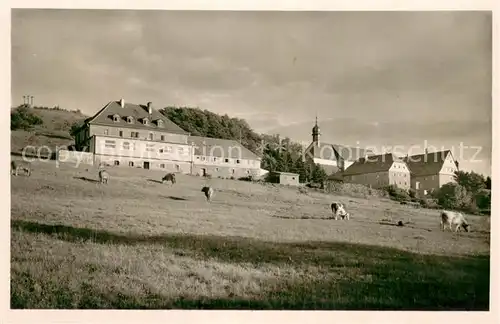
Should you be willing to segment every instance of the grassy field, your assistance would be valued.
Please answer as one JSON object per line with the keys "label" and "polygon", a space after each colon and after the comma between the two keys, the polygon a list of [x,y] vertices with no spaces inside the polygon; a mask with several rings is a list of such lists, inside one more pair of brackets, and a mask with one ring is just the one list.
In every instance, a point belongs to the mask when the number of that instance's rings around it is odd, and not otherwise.
{"label": "grassy field", "polygon": [[[171,308],[240,309],[339,309],[356,310],[397,309],[428,310],[489,310],[489,217],[469,216],[472,232],[459,234],[440,231],[438,211],[410,208],[385,200],[342,197],[313,192],[302,194],[296,189],[231,180],[212,179],[208,180],[180,174],[176,185],[158,183],[163,173],[139,169],[109,168],[112,179],[108,185],[97,184],[97,172],[94,167],[56,166],[54,161],[36,163],[32,177],[11,177],[11,308],[108,308],[148,309]],[[334,200],[345,202],[353,216],[349,222],[330,220],[329,203]],[[200,190],[207,182],[218,190],[213,202],[208,204]],[[402,227],[393,226],[400,219],[406,224]]]}

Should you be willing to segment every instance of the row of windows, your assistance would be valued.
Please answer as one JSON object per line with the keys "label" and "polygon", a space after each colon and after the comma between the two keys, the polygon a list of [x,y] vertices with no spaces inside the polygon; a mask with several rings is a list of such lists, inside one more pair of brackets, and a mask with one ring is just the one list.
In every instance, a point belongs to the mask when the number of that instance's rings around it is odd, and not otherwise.
{"label": "row of windows", "polygon": [[[149,125],[150,123],[150,119],[146,117],[144,118],[138,119],[138,121],[144,125]],[[136,122],[135,121],[134,117],[130,116],[127,116],[125,119],[128,124],[133,124]],[[122,117],[117,114],[114,115],[113,116],[113,121],[116,123],[120,122]],[[159,119],[156,120],[156,124],[158,127],[162,127],[165,125],[164,124],[163,120]]]}
{"label": "row of windows", "polygon": [[[125,142],[122,143],[122,148],[125,150],[135,150],[135,143]],[[116,148],[116,141],[112,140],[105,140],[105,147],[108,148]],[[168,146],[161,148],[157,151],[160,153],[169,153],[173,152],[173,148],[171,146]],[[146,144],[146,151],[153,152],[155,151],[155,144]],[[178,153],[180,154],[184,154],[185,152],[184,147],[178,147]]]}
{"label": "row of windows", "polygon": [[[133,138],[139,138],[139,132],[133,131],[131,132],[130,133],[130,137]],[[150,140],[154,140],[154,134],[150,132],[148,135],[148,139]],[[160,139],[161,141],[165,141],[166,139],[165,135],[160,135]],[[120,130],[119,133],[119,137],[124,137],[124,131]],[[104,129],[104,135],[109,135],[109,129]]]}
{"label": "row of windows", "polygon": [[[230,161],[230,159],[228,158],[224,158],[224,159],[216,157],[197,156],[196,159],[197,160],[215,162],[222,161],[222,159],[224,163],[229,163]],[[249,160],[246,162],[251,165],[256,165],[257,161]],[[243,160],[244,162],[245,160],[236,159],[236,164],[242,164]]]}
{"label": "row of windows", "polygon": [[[128,164],[129,167],[133,167],[136,166],[134,161],[129,161]],[[115,166],[119,166],[120,165],[120,161],[119,160],[115,160],[114,163]],[[180,171],[180,165],[176,164],[175,166],[175,170],[178,171]],[[159,166],[160,168],[164,168],[167,166],[163,163],[160,163]],[[235,169],[231,169],[231,173],[234,174],[235,174]],[[217,166],[214,171],[219,172],[219,168]],[[137,166],[141,166],[141,162],[139,162],[138,161]],[[250,170],[247,170],[246,173],[249,174],[250,174]],[[149,163],[151,162],[146,162]]]}

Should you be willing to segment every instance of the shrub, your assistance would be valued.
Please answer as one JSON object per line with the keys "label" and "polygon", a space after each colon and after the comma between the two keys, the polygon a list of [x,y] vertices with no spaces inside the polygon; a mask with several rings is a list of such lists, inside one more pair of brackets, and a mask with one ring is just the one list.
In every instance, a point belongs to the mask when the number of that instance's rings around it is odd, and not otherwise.
{"label": "shrub", "polygon": [[32,113],[27,106],[19,106],[18,108],[11,112],[11,130],[15,130],[20,129],[25,130],[29,130],[38,125],[43,125],[43,120],[38,116]]}
{"label": "shrub", "polygon": [[425,208],[433,209],[437,209],[441,207],[436,199],[428,198],[421,198],[423,199],[419,199],[420,205]]}
{"label": "shrub", "polygon": [[396,187],[398,186],[393,185],[389,185],[384,188],[384,191],[386,191],[391,199],[398,201],[402,201],[411,199],[410,198],[410,196],[406,190]]}
{"label": "shrub", "polygon": [[456,183],[447,183],[434,193],[434,195],[437,199],[439,204],[444,208],[451,209],[457,209],[470,210],[473,200],[471,194],[467,192],[466,188]]}
{"label": "shrub", "polygon": [[481,189],[475,196],[476,205],[479,209],[486,210],[491,208],[491,190],[485,189]]}

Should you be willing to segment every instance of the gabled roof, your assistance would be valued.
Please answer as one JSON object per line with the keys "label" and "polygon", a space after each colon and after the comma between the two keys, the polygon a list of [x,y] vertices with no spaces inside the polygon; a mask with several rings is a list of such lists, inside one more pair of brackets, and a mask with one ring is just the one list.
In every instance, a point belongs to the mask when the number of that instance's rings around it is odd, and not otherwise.
{"label": "gabled roof", "polygon": [[443,166],[445,160],[450,153],[451,155],[451,150],[444,150],[446,151],[441,151],[424,154],[414,155],[404,158],[413,176],[417,176],[434,175],[438,174],[441,170]]}
{"label": "gabled roof", "polygon": [[344,176],[382,172],[389,171],[394,162],[404,162],[402,158],[398,157],[391,153],[386,153],[388,154],[370,156],[368,159],[362,158],[355,162],[346,169],[343,174]]}
{"label": "gabled roof", "polygon": [[319,147],[318,147],[312,143],[310,147],[310,151],[314,158],[329,160],[337,160],[341,159],[349,161],[354,161],[367,155],[373,155],[372,151],[359,148],[350,147],[337,144],[332,144],[320,142]]}
{"label": "gabled roof", "polygon": [[[142,105],[129,103],[125,103],[123,109],[121,106],[119,101],[111,101],[92,117],[86,120],[87,123],[92,124],[107,125],[111,127],[136,128],[140,129],[162,131],[167,133],[171,133],[189,135],[189,134],[158,111],[152,108],[152,114],[149,115],[147,105]],[[161,120],[163,121],[163,127],[160,127],[154,123],[149,123],[146,125],[139,121],[147,117],[150,121]],[[134,117],[134,123],[132,124],[127,123],[126,117]],[[119,122],[114,122],[113,117],[114,115],[118,115],[121,117]]]}
{"label": "gabled roof", "polygon": [[194,143],[195,147],[194,152],[195,155],[204,156],[209,156],[223,158],[239,159],[256,160],[260,160],[260,157],[255,154],[245,147],[238,142],[234,140],[221,139],[197,136],[188,136],[188,144]]}

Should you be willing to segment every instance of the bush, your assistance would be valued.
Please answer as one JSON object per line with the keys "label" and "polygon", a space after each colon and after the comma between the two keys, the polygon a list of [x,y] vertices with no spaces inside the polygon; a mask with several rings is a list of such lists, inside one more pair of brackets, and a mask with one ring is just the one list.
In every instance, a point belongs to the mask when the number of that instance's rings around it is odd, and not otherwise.
{"label": "bush", "polygon": [[390,198],[397,201],[402,201],[409,200],[410,196],[406,190],[396,187],[398,186],[393,185],[389,185],[389,186],[384,187],[384,191],[386,191]]}
{"label": "bush", "polygon": [[475,196],[476,205],[479,209],[483,210],[487,210],[491,208],[491,190],[485,189],[481,189]]}
{"label": "bush", "polygon": [[438,203],[437,199],[427,198],[421,198],[423,199],[419,199],[419,202],[422,207],[432,209],[439,209],[440,207],[439,203]]}
{"label": "bush", "polygon": [[246,181],[253,181],[253,177],[252,175],[248,175],[250,176],[241,177],[237,180]]}
{"label": "bush", "polygon": [[436,191],[434,195],[437,199],[440,206],[447,209],[453,209],[470,210],[472,205],[473,201],[471,194],[467,191],[465,187],[460,185],[456,183],[448,183],[443,185],[440,189]]}
{"label": "bush", "polygon": [[38,125],[43,125],[43,120],[38,116],[29,111],[29,108],[26,106],[19,106],[18,108],[11,112],[11,130],[15,130],[20,129],[25,130],[29,130]]}

